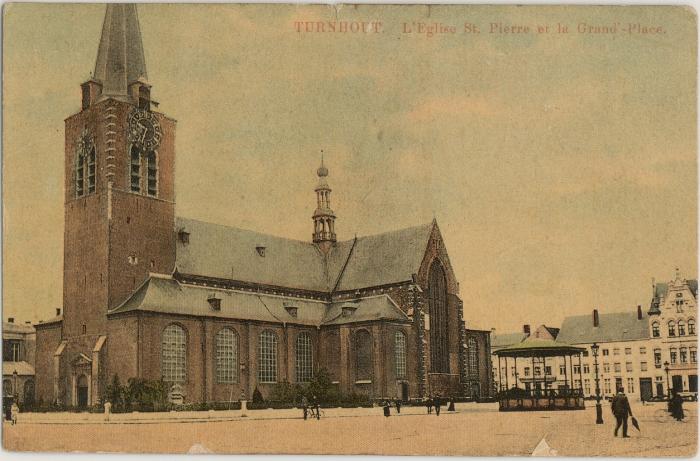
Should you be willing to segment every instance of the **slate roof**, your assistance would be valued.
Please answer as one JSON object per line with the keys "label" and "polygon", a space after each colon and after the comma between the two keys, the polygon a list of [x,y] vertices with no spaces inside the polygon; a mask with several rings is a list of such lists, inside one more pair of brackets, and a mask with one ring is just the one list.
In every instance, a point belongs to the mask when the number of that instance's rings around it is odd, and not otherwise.
{"label": "slate roof", "polygon": [[31,334],[36,332],[33,326],[29,324],[20,324],[7,322],[3,322],[2,327],[3,334],[11,333],[20,334]]}
{"label": "slate roof", "polygon": [[[231,319],[254,320],[275,323],[289,323],[312,326],[359,322],[382,319],[404,321],[408,319],[387,295],[371,296],[352,302],[327,303],[320,301],[224,289],[218,289],[181,283],[171,277],[153,274],[128,300],[108,313],[113,314],[136,311],[215,317]],[[351,316],[342,316],[342,307],[349,304],[356,308]],[[213,309],[208,300],[212,295],[220,300],[220,306],[218,310]],[[296,307],[296,317],[291,315],[286,306]]]}
{"label": "slate roof", "polygon": [[[178,241],[176,267],[179,273],[259,284],[321,292],[347,291],[411,280],[412,274],[417,273],[422,262],[434,223],[338,242],[325,256],[313,243],[283,238],[257,232],[184,218],[176,218],[176,230],[189,233],[189,244]],[[265,247],[265,257],[261,256],[255,248],[259,246]]]}
{"label": "slate roof", "polygon": [[491,346],[492,350],[503,348],[515,344],[520,343],[528,337],[525,333],[521,332],[516,333],[510,333],[506,334],[494,335],[491,341]]}
{"label": "slate roof", "polygon": [[626,312],[599,314],[599,326],[594,328],[592,315],[571,316],[564,319],[557,340],[569,344],[602,343],[646,339],[650,337],[649,328],[649,318],[646,314],[642,314],[642,319],[638,320],[636,311]]}
{"label": "slate roof", "polygon": [[105,97],[110,96],[120,99],[128,98],[128,85],[139,79],[147,79],[145,59],[137,13],[137,4],[117,3],[109,3],[106,7],[104,22],[95,66],[94,79],[102,83],[103,87],[102,93]]}

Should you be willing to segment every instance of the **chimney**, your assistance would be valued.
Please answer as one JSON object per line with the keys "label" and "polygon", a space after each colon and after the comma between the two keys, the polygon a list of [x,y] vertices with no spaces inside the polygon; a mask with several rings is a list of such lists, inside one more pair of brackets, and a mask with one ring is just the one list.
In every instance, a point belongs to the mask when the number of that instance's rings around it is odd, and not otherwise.
{"label": "chimney", "polygon": [[60,316],[61,314],[61,310],[60,308],[56,308],[56,316]]}
{"label": "chimney", "polygon": [[530,326],[529,324],[525,324],[524,326],[523,324],[523,332],[524,334],[529,336],[530,334]]}
{"label": "chimney", "polygon": [[637,316],[638,320],[642,320],[642,312],[641,305],[638,305],[637,308]]}
{"label": "chimney", "polygon": [[599,310],[595,309],[593,311],[593,325],[594,327],[598,327],[599,325],[599,316],[598,311]]}
{"label": "chimney", "polygon": [[9,319],[8,317],[8,323],[14,323],[14,318],[10,317]]}

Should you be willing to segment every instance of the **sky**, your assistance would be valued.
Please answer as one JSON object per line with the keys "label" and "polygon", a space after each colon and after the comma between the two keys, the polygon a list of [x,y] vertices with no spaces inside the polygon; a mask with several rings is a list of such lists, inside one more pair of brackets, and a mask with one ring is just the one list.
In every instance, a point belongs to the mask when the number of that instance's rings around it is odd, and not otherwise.
{"label": "sky", "polygon": [[[176,214],[307,241],[311,239],[317,166],[323,148],[339,240],[437,221],[458,280],[468,326],[504,333],[521,329],[523,324],[559,326],[565,316],[649,307],[653,280],[669,281],[678,267],[685,278],[697,278],[696,16],[685,7],[339,6],[145,4],[138,6],[149,80],[159,110],[178,120],[176,139]],[[9,4],[4,6],[3,87],[3,317],[22,322],[49,318],[62,303],[64,119],[80,109],[80,84],[89,78],[94,66],[105,7],[97,4]],[[295,21],[381,21],[381,33],[297,32]],[[431,35],[415,32],[421,23],[455,27],[455,33]],[[622,32],[630,23],[662,28],[659,34]],[[530,26],[530,33],[498,33],[499,26]],[[588,26],[615,28],[616,33],[579,33]],[[463,33],[465,23],[477,24],[481,33]],[[569,25],[569,34],[557,33],[557,24]],[[550,25],[548,33],[537,33],[537,26]]]}

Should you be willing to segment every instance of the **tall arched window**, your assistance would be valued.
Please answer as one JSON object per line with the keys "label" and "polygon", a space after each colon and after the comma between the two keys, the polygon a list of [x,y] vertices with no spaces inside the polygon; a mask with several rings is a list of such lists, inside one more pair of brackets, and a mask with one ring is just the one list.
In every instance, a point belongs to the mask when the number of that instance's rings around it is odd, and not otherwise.
{"label": "tall arched window", "polygon": [[468,364],[469,374],[472,376],[478,376],[479,372],[478,361],[478,346],[477,341],[473,338],[469,338],[468,343]]}
{"label": "tall arched window", "polygon": [[152,151],[149,151],[146,157],[147,167],[147,194],[150,196],[157,196],[157,162],[156,153]]}
{"label": "tall arched window", "polygon": [[216,361],[216,374],[218,383],[234,383],[238,382],[238,338],[236,333],[230,328],[222,328],[216,335],[215,339]]}
{"label": "tall arched window", "polygon": [[172,324],[164,329],[162,337],[161,358],[161,370],[163,381],[170,382],[181,383],[186,381],[186,336],[183,328],[176,324]]}
{"label": "tall arched window", "polygon": [[685,334],[685,323],[683,320],[679,320],[677,325],[678,333],[679,336],[684,336]]}
{"label": "tall arched window", "polygon": [[354,350],[355,354],[356,376],[356,380],[371,380],[373,375],[372,370],[373,366],[372,361],[372,341],[370,333],[366,330],[363,329],[356,332],[354,336]]}
{"label": "tall arched window", "polygon": [[675,322],[672,320],[668,322],[668,336],[675,336]]}
{"label": "tall arched window", "polygon": [[77,197],[84,195],[84,184],[85,162],[85,157],[83,153],[79,152],[76,159],[76,165],[75,188]]}
{"label": "tall arched window", "polygon": [[93,146],[90,151],[88,155],[87,162],[87,167],[88,193],[90,194],[95,192],[96,182],[96,156],[95,147]]}
{"label": "tall arched window", "polygon": [[431,266],[429,276],[429,304],[430,326],[430,349],[431,371],[438,373],[449,373],[449,357],[447,295],[446,279],[444,271],[440,262],[436,260]]}
{"label": "tall arched window", "polygon": [[403,332],[397,331],[395,334],[394,348],[395,366],[396,379],[406,379],[406,336]]}
{"label": "tall arched window", "polygon": [[307,333],[301,333],[297,336],[296,343],[296,381],[302,383],[310,382],[313,375],[313,356],[311,336]]}
{"label": "tall arched window", "polygon": [[130,158],[130,188],[131,192],[139,193],[141,190],[141,167],[140,163],[141,157],[139,148],[134,145],[131,147]]}
{"label": "tall arched window", "polygon": [[273,383],[277,382],[277,337],[272,331],[266,330],[261,333],[259,337],[258,360],[258,381],[262,383]]}
{"label": "tall arched window", "polygon": [[659,337],[660,335],[660,328],[659,322],[655,321],[652,324],[652,336],[655,337]]}
{"label": "tall arched window", "polygon": [[695,335],[695,323],[694,319],[690,318],[692,319],[688,319],[688,334],[691,335]]}

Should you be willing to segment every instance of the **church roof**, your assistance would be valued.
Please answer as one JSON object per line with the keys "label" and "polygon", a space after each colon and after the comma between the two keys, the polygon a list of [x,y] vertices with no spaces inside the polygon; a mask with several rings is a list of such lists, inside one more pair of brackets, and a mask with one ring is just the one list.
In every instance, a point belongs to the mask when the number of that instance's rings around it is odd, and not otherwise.
{"label": "church roof", "polygon": [[[226,289],[218,289],[181,283],[169,276],[152,274],[146,282],[128,299],[121,305],[110,311],[110,314],[137,311],[226,318],[230,319],[253,320],[274,323],[289,323],[312,326],[352,323],[381,319],[405,321],[407,317],[393,302],[387,295],[372,296],[349,302],[326,303],[326,302]],[[219,300],[219,307],[214,309],[208,300],[213,297]],[[343,316],[343,307],[349,305],[353,307],[351,314]],[[295,307],[295,317],[289,312]]]}
{"label": "church roof", "polygon": [[106,5],[106,10],[93,78],[102,84],[102,94],[108,97],[128,97],[128,85],[139,79],[147,79],[145,59],[137,13],[136,4],[130,3],[110,3]]}
{"label": "church roof", "polygon": [[601,343],[647,339],[650,335],[649,330],[648,316],[643,313],[640,321],[636,311],[603,314],[599,314],[599,326],[595,328],[591,315],[582,315],[566,317],[563,322],[557,340],[563,342],[571,344],[584,344],[596,342]]}
{"label": "church roof", "polygon": [[336,243],[326,255],[313,243],[283,238],[247,230],[178,217],[176,221],[176,230],[189,233],[188,244],[178,240],[176,266],[179,273],[326,293],[353,290],[411,280],[412,274],[418,273],[434,223]]}

